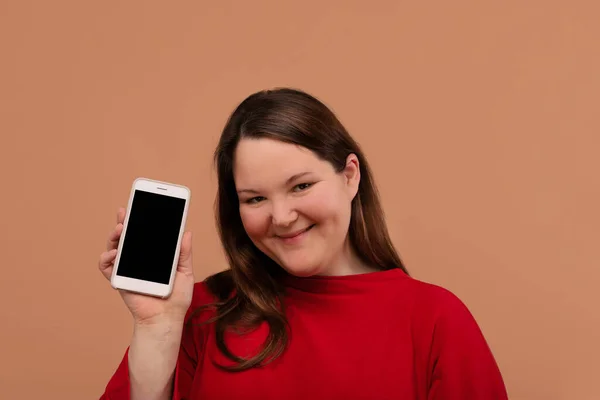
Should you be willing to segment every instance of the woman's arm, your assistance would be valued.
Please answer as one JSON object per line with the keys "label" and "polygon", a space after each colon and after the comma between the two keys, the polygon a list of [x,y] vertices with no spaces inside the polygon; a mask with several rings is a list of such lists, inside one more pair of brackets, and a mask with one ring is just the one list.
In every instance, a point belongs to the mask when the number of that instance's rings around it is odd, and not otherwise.
{"label": "woman's arm", "polygon": [[448,291],[442,291],[438,300],[440,307],[435,325],[430,360],[430,382],[428,394],[428,400],[451,400],[455,399],[484,400],[507,400],[508,396],[501,373],[493,355],[478,325],[469,310],[458,298]]}
{"label": "woman's arm", "polygon": [[176,322],[157,323],[149,325],[136,325],[134,331],[128,355],[130,386],[130,400],[172,400],[175,371],[180,348],[183,322]]}
{"label": "woman's arm", "polygon": [[165,399],[180,400],[189,395],[191,390],[197,363],[197,353],[194,339],[202,335],[201,331],[193,328],[190,324],[181,325],[177,324],[170,327],[166,325],[155,326],[151,329],[147,326],[135,326],[131,343],[124,355],[119,366],[108,383],[100,400],[134,400],[138,398],[151,399]]}

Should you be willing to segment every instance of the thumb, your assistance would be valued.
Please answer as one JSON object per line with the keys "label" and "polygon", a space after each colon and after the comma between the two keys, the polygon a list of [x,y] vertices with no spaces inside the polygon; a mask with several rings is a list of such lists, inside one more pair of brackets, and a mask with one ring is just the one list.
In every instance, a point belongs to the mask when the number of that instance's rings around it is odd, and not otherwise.
{"label": "thumb", "polygon": [[182,238],[182,242],[180,252],[178,264],[179,268],[186,271],[190,271],[193,269],[192,256],[192,232],[185,232]]}

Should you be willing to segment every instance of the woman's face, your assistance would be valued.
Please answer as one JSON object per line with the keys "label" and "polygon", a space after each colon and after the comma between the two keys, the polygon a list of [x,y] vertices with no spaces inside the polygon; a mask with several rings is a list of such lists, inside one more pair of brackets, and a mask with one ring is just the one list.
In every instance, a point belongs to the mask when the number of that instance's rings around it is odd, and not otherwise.
{"label": "woman's face", "polygon": [[234,178],[239,200],[240,215],[247,234],[256,246],[288,272],[297,276],[328,275],[349,275],[357,262],[347,241],[351,212],[351,203],[358,190],[360,171],[357,157],[353,154],[348,156],[346,166],[342,172],[337,173],[331,164],[316,157],[314,153],[303,147],[270,139],[242,139],[236,149],[234,160]]}

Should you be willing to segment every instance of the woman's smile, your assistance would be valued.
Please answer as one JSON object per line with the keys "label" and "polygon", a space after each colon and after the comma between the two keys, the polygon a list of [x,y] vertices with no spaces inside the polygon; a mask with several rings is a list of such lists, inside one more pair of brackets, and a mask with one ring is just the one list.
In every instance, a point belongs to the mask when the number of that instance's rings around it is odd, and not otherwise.
{"label": "woman's smile", "polygon": [[275,235],[277,239],[278,239],[286,245],[297,244],[303,240],[307,235],[310,230],[316,225],[314,223],[306,228],[289,233],[285,234]]}

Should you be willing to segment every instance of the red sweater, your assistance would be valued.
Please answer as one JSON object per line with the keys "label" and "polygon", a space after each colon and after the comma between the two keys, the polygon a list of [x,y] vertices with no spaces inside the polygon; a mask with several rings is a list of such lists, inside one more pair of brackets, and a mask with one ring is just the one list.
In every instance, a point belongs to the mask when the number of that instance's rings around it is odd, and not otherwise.
{"label": "red sweater", "polygon": [[[290,278],[286,283],[288,290],[286,302],[291,335],[288,347],[281,357],[264,367],[236,373],[222,371],[212,364],[211,359],[230,365],[216,347],[213,325],[191,324],[183,333],[181,350],[176,370],[174,399],[231,400],[249,399],[272,400],[371,400],[406,399],[433,400],[485,400],[508,399],[501,374],[490,350],[475,320],[462,302],[448,290],[410,278],[399,269],[368,274],[338,277]],[[126,400],[130,399],[127,353],[106,388],[100,400]],[[229,336],[225,339],[236,355],[253,354],[267,334],[266,325],[242,336]],[[191,309],[213,300],[203,283],[197,283]]]}

